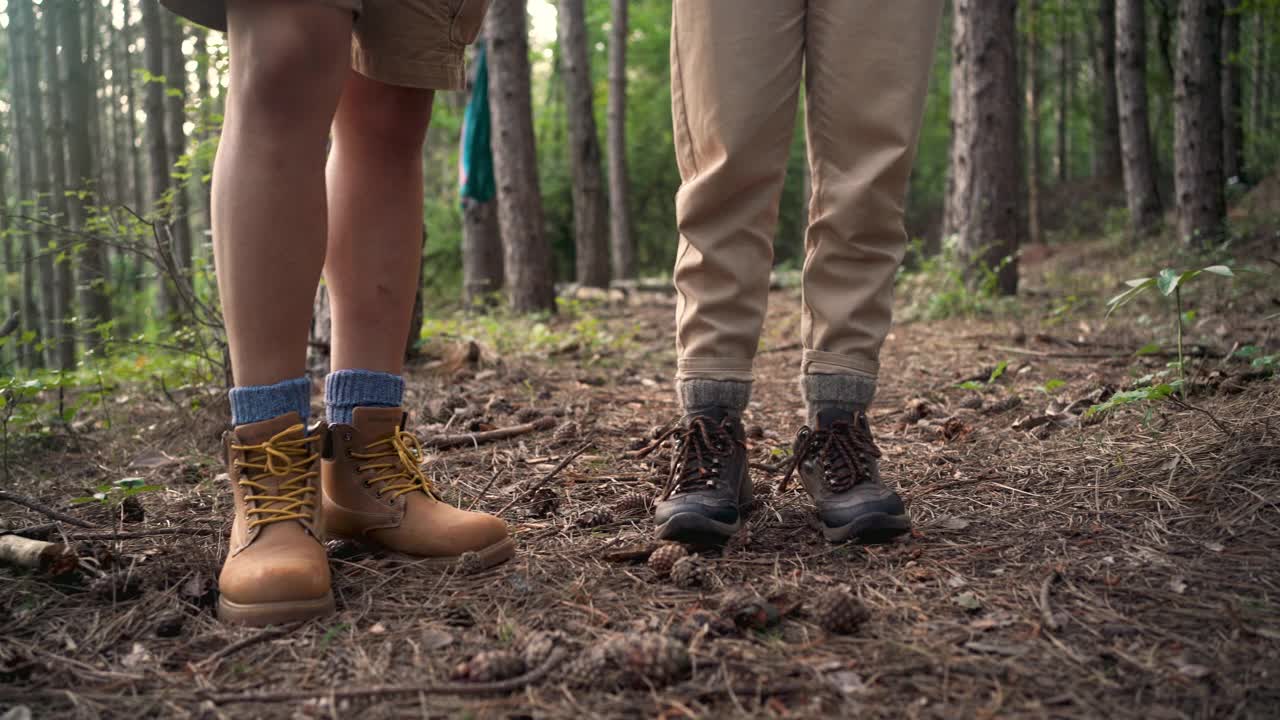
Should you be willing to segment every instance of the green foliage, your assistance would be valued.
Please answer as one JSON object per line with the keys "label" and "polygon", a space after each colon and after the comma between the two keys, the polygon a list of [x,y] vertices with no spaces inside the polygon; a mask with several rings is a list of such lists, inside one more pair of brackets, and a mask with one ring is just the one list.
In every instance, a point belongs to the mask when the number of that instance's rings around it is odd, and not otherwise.
{"label": "green foliage", "polygon": [[1036,389],[1047,395],[1053,395],[1058,390],[1066,385],[1066,381],[1059,379],[1050,379],[1043,385]]}
{"label": "green foliage", "polygon": [[997,382],[1005,373],[1010,362],[1006,360],[998,363],[991,371],[988,378],[985,382],[981,382],[974,380],[970,380],[956,384],[956,388],[975,391],[981,391]]}
{"label": "green foliage", "polygon": [[502,305],[484,314],[456,313],[446,318],[426,318],[420,334],[420,343],[427,344],[440,339],[458,339],[473,340],[494,351],[500,357],[565,354],[574,353],[584,358],[587,365],[598,362],[604,357],[627,348],[634,340],[636,332],[634,328],[618,332],[611,331],[599,318],[599,308],[590,303],[574,299],[558,298],[556,315],[516,315]]}
{"label": "green foliage", "polygon": [[1267,354],[1259,347],[1252,345],[1246,345],[1236,350],[1233,357],[1250,362],[1250,366],[1256,370],[1275,375],[1280,368],[1280,353]]}
{"label": "green foliage", "polygon": [[1171,397],[1175,392],[1180,390],[1183,384],[1182,380],[1175,380],[1168,383],[1161,383],[1144,386],[1131,390],[1116,393],[1104,402],[1091,406],[1085,413],[1085,417],[1090,417],[1108,412],[1114,408],[1135,403],[1158,401]]}
{"label": "green foliage", "polygon": [[[939,254],[921,259],[914,270],[900,269],[897,290],[906,300],[904,315],[907,320],[940,320],[954,318],[970,318],[1000,315],[1016,310],[1016,299],[999,294],[999,274],[1001,269],[1010,262],[1012,258],[1005,258],[997,268],[979,267],[977,283],[966,281],[966,261],[961,258],[954,238],[947,238]],[[922,243],[917,240],[912,243],[912,253],[920,257]]]}
{"label": "green foliage", "polygon": [[128,498],[139,494],[164,489],[160,486],[146,484],[145,480],[140,477],[128,477],[109,483],[97,486],[94,493],[90,496],[73,498],[72,502],[77,504],[92,503],[97,503],[105,505],[118,505]]}

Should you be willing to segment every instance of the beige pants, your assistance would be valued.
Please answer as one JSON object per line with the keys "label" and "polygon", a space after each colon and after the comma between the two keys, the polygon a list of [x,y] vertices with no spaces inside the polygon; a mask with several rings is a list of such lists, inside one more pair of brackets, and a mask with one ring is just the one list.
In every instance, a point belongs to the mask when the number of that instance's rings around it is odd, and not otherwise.
{"label": "beige pants", "polygon": [[[388,84],[438,90],[460,89],[465,86],[464,49],[479,33],[489,0],[293,0],[294,2],[326,5],[357,13],[357,19],[353,28],[352,67],[365,76]],[[162,0],[163,4],[175,12],[196,22],[218,30],[226,30],[226,0]]]}
{"label": "beige pants", "polygon": [[675,200],[680,243],[676,264],[678,379],[749,380],[766,310],[774,235],[803,69],[812,191],[803,275],[803,372],[876,376],[880,348],[891,324],[893,279],[904,254],[903,206],[922,114],[943,0],[675,0],[671,42],[673,123],[678,162],[683,182]]}

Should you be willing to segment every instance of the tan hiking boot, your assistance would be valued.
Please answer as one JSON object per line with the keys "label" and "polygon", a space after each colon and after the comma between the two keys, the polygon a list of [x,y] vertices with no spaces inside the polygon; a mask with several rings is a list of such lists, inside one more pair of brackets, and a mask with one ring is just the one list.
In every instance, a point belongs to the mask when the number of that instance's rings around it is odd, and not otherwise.
{"label": "tan hiking boot", "polygon": [[329,570],[318,513],[318,462],[324,427],[318,428],[309,435],[296,412],[269,420],[240,426],[224,434],[224,446],[234,494],[235,510],[228,557],[219,576],[220,595],[218,613],[222,621],[248,625],[265,625],[290,622],[328,614],[334,610]]}
{"label": "tan hiking boot", "polygon": [[475,554],[467,559],[478,567],[490,567],[511,558],[516,548],[503,521],[491,515],[461,510],[438,499],[422,466],[422,452],[416,436],[403,430],[405,415],[401,408],[358,407],[354,410],[353,425],[330,425],[330,446],[322,466],[323,508],[329,535],[372,545],[399,559],[440,566],[454,566],[466,552]]}

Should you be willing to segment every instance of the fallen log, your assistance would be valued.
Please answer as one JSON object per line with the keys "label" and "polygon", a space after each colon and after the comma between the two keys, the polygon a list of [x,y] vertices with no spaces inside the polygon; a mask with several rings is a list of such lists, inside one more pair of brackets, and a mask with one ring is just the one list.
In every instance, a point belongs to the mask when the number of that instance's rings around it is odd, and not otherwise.
{"label": "fallen log", "polygon": [[52,543],[11,534],[0,535],[0,563],[53,575],[61,575],[75,569],[78,564],[78,559],[74,551],[68,547],[59,543]]}
{"label": "fallen log", "polygon": [[427,439],[422,445],[426,448],[437,449],[444,449],[465,446],[473,446],[485,443],[503,440],[533,432],[551,429],[557,423],[553,417],[544,417],[532,422],[493,430],[479,432],[449,435],[442,435]]}

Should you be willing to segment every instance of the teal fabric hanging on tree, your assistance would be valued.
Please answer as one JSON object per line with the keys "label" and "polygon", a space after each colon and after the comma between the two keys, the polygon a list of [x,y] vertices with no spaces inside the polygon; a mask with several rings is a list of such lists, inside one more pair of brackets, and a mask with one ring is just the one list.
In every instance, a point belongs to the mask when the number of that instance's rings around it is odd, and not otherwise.
{"label": "teal fabric hanging on tree", "polygon": [[460,179],[461,199],[465,205],[468,201],[483,203],[492,200],[496,193],[493,160],[490,144],[490,110],[488,96],[487,62],[485,44],[477,45],[474,77],[471,94],[465,111],[460,152]]}

